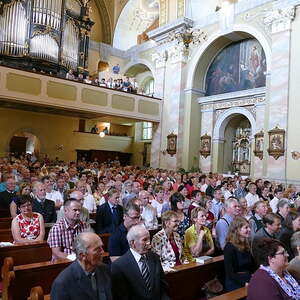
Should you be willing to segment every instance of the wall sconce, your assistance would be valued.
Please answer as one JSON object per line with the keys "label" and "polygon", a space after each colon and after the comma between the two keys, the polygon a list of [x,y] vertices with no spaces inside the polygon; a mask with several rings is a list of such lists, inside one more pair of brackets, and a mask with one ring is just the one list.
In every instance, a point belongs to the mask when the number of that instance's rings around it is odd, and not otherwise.
{"label": "wall sconce", "polygon": [[57,144],[55,147],[56,151],[60,152],[63,151],[64,147],[62,144]]}
{"label": "wall sconce", "polygon": [[298,160],[300,157],[300,152],[292,150],[291,151],[292,157],[294,160]]}
{"label": "wall sconce", "polygon": [[102,130],[99,134],[100,139],[101,138],[104,138],[105,136],[105,134]]}

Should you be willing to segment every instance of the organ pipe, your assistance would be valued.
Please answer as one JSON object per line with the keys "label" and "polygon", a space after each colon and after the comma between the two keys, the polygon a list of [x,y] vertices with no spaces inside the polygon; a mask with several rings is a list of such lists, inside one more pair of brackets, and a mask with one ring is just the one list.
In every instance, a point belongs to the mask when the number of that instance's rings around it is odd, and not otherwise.
{"label": "organ pipe", "polygon": [[[76,0],[6,0],[5,4],[0,0],[0,56],[2,61],[8,61],[17,64],[17,60],[9,60],[10,56],[18,57],[23,61],[31,61],[27,66],[37,66],[38,62],[46,61],[51,62],[53,67],[58,66],[57,71],[62,65],[64,70],[82,68],[86,67],[81,63],[87,59],[86,42],[85,36],[78,34],[82,31],[86,32],[90,31],[94,23],[89,19],[87,7],[83,7],[82,1]],[[79,53],[83,53],[82,58]],[[34,60],[29,60],[34,57]]]}

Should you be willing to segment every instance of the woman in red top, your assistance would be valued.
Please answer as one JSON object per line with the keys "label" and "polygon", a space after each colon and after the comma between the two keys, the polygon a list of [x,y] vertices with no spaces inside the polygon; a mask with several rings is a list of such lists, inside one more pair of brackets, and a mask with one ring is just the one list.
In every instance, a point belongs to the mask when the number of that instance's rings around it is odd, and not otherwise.
{"label": "woman in red top", "polygon": [[20,198],[18,205],[21,213],[14,218],[12,222],[11,229],[14,240],[15,243],[21,242],[40,241],[44,239],[45,231],[44,225],[44,221],[42,215],[38,213],[32,212],[32,200],[30,196],[25,195]]}

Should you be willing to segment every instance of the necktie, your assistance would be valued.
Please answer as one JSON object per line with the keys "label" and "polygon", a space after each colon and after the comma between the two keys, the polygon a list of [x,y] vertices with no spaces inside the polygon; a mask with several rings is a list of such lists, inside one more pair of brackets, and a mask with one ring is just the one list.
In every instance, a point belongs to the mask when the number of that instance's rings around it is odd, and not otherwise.
{"label": "necktie", "polygon": [[113,222],[115,225],[116,227],[118,224],[118,213],[116,207],[112,207]]}
{"label": "necktie", "polygon": [[93,291],[97,294],[97,288],[96,275],[94,271],[93,273],[89,273],[88,276],[90,278]]}
{"label": "necktie", "polygon": [[143,255],[140,259],[141,264],[142,268],[141,267],[142,271],[142,276],[145,282],[146,287],[149,292],[151,291],[150,274],[149,268],[146,261],[146,257]]}

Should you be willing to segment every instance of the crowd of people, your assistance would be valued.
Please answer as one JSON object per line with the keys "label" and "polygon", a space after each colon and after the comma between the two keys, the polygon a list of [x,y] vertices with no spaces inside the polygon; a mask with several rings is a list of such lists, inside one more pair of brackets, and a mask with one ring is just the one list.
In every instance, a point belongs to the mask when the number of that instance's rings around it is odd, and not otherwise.
{"label": "crowd of people", "polygon": [[110,78],[106,80],[105,78],[100,79],[96,76],[97,77],[92,78],[88,75],[84,75],[83,73],[78,73],[76,76],[75,74],[72,70],[68,70],[70,71],[66,74],[66,79],[75,81],[88,84],[91,84],[95,86],[104,87],[119,90],[131,93],[138,93],[138,85],[135,79],[131,79],[127,76],[123,81],[123,78],[116,79]]}
{"label": "crowd of people", "polygon": [[[163,272],[172,272],[175,266],[196,261],[198,257],[224,255],[225,278],[221,279],[226,292],[248,285],[248,300],[266,299],[278,300],[300,299],[300,201],[296,188],[260,179],[243,178],[239,176],[225,177],[221,174],[181,173],[170,170],[121,166],[118,159],[103,163],[82,161],[66,163],[58,160],[52,162],[48,159],[36,160],[29,155],[16,158],[12,156],[0,158],[0,209],[12,215],[12,234],[15,242],[43,240],[45,236],[45,223],[54,223],[49,232],[48,241],[54,259],[77,257],[76,261],[58,276],[52,287],[53,299],[80,299],[69,296],[78,288],[73,283],[68,286],[74,272],[84,271],[83,275],[89,276],[92,292],[99,293],[94,282],[108,282],[101,290],[108,299],[148,299],[146,295],[152,295],[149,299],[168,299],[167,287]],[[97,266],[103,252],[101,240],[98,234],[109,233],[108,251],[112,262],[110,270]],[[95,213],[95,225],[90,217]],[[92,226],[97,234],[90,232]],[[154,231],[153,237],[148,233]]]}

